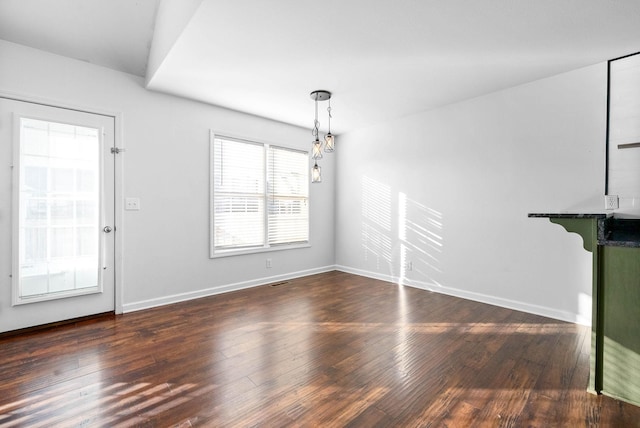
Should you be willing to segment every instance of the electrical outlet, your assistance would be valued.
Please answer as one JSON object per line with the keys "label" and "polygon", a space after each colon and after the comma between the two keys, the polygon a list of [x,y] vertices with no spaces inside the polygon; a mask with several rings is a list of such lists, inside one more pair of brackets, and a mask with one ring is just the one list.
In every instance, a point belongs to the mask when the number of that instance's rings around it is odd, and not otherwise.
{"label": "electrical outlet", "polygon": [[413,265],[412,261],[407,261],[405,264],[405,271],[412,271],[413,269]]}
{"label": "electrical outlet", "polygon": [[605,209],[608,210],[614,210],[619,208],[619,200],[618,195],[605,195]]}
{"label": "electrical outlet", "polygon": [[265,262],[266,268],[272,268],[272,259],[268,258],[267,260],[266,258],[266,264]]}

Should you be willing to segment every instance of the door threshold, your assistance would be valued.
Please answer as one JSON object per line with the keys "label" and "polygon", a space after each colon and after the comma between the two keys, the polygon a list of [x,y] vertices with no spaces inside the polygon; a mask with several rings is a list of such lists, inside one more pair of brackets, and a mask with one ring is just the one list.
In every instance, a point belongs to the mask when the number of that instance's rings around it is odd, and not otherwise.
{"label": "door threshold", "polygon": [[89,321],[97,321],[116,318],[115,311],[101,313],[69,319],[35,326],[18,329],[5,332],[0,332],[0,339],[4,339],[4,338],[29,334],[53,329],[57,327]]}

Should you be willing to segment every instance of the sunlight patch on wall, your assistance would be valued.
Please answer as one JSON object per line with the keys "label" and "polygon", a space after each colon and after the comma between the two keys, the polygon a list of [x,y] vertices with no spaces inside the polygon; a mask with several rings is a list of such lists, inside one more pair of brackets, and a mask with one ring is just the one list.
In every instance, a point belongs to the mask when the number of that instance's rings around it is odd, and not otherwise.
{"label": "sunlight patch on wall", "polygon": [[578,298],[578,316],[577,323],[584,325],[591,325],[592,319],[592,296],[585,293],[579,293]]}
{"label": "sunlight patch on wall", "polygon": [[401,283],[410,276],[418,278],[422,281],[434,285],[441,286],[442,269],[441,258],[444,246],[443,241],[443,214],[409,197],[401,191],[398,195],[398,234],[400,249],[400,273],[399,277]]}
{"label": "sunlight patch on wall", "polygon": [[364,252],[363,257],[366,262],[373,258],[376,269],[380,269],[383,265],[387,265],[391,263],[391,251],[392,247],[391,236],[391,187],[364,175],[362,182],[362,248]]}
{"label": "sunlight patch on wall", "polygon": [[365,267],[390,276],[392,281],[405,285],[430,286],[442,287],[442,255],[444,247],[443,228],[443,213],[412,198],[405,192],[397,192],[388,185],[364,175],[362,179],[361,245]]}

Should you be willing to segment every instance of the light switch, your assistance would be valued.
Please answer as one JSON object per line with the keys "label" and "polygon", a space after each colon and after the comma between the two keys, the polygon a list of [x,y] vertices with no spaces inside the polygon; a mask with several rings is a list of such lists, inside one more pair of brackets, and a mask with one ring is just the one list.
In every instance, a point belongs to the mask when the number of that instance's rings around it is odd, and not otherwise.
{"label": "light switch", "polygon": [[141,199],[132,197],[130,198],[126,198],[125,201],[125,210],[140,210],[140,200]]}

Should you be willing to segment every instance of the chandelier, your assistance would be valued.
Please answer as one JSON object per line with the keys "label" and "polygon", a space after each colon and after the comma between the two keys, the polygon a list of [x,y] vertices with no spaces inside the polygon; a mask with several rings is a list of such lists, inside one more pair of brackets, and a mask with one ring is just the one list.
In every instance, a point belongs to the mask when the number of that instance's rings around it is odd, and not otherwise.
{"label": "chandelier", "polygon": [[[311,157],[314,161],[314,165],[311,172],[311,179],[312,183],[318,183],[322,182],[321,169],[317,162],[323,157],[323,151],[327,153],[333,152],[335,149],[335,139],[331,132],[331,105],[330,101],[332,93],[325,90],[317,90],[310,93],[310,97],[315,101],[315,116],[314,125],[312,130],[312,134],[315,138],[312,144],[312,150]],[[319,138],[319,129],[320,123],[318,120],[318,101],[328,101],[328,106],[327,110],[328,114],[328,132],[322,141]]]}

